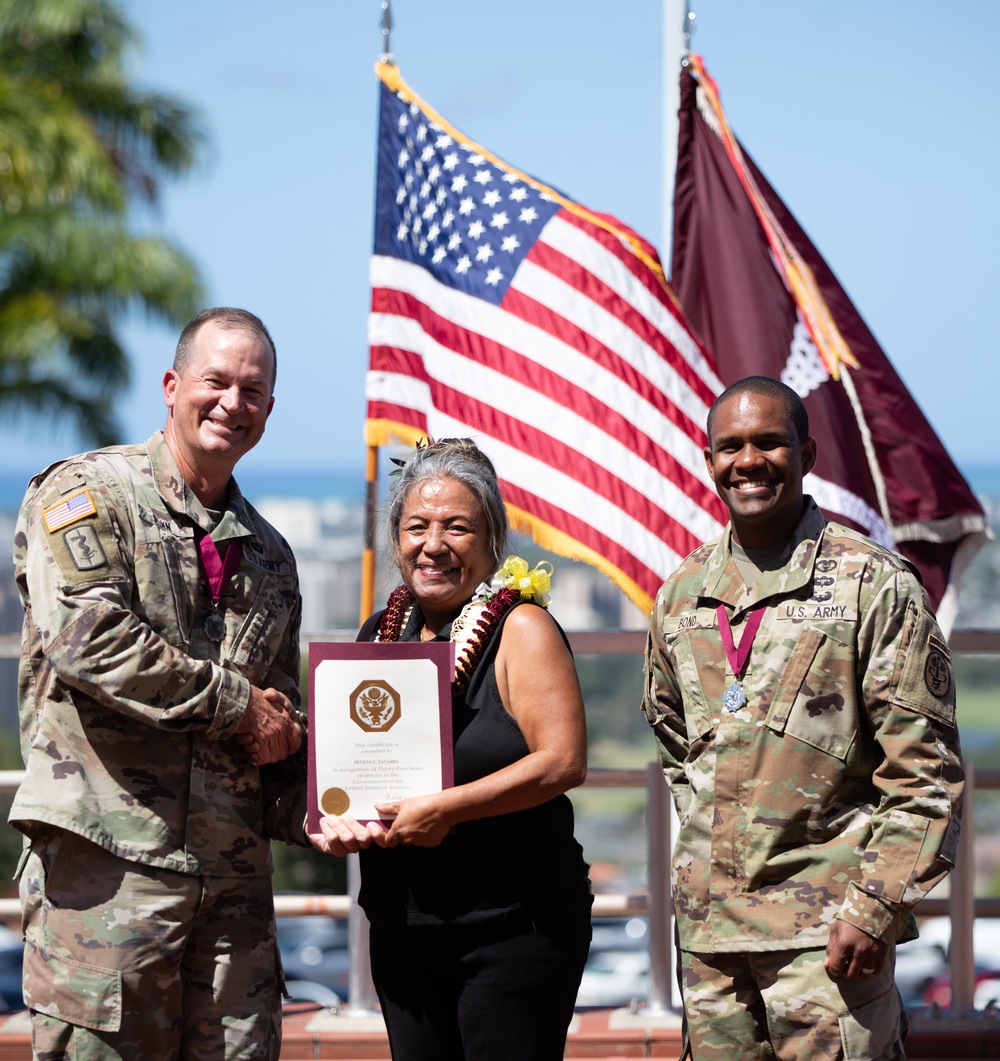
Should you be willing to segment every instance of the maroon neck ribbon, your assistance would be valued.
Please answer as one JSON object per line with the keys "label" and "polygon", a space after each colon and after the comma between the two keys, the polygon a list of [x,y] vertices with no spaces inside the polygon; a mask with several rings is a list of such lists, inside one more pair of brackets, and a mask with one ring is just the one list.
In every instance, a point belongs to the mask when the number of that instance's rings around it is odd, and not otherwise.
{"label": "maroon neck ribbon", "polygon": [[198,548],[202,567],[207,579],[213,603],[218,606],[223,591],[239,568],[242,557],[242,546],[235,541],[229,543],[223,556],[208,532],[199,531]]}
{"label": "maroon neck ribbon", "polygon": [[745,624],[738,648],[735,646],[730,622],[724,605],[720,604],[717,608],[718,622],[727,660],[733,672],[735,678],[739,678],[744,668],[764,612],[764,606],[760,606],[752,610]]}

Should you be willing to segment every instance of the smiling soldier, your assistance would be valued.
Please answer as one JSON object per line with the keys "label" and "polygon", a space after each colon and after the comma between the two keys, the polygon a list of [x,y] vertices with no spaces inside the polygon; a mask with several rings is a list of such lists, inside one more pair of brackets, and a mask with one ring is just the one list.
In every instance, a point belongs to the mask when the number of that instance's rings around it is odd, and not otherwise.
{"label": "smiling soldier", "polygon": [[910,910],[953,867],[958,840],[962,775],[950,655],[917,576],[905,560],[850,529],[826,521],[802,485],[818,458],[804,405],[792,389],[765,377],[748,377],[725,390],[708,413],[706,463],[731,520],[720,538],[694,551],[660,590],[649,624],[643,709],[654,730],[681,824],[673,859],[675,910],[681,949],[681,984],[689,1041],[695,1061],[902,1059],[906,1017],[893,980],[895,944],[916,935]]}
{"label": "smiling soldier", "polygon": [[31,1012],[34,1055],[46,1058],[277,1058],[280,1038],[281,975],[275,940],[269,837],[305,844],[301,721],[297,715],[300,599],[294,560],[287,544],[244,499],[231,475],[239,459],[259,442],[274,402],[275,354],[271,337],[256,315],[224,307],[203,311],[182,331],[173,366],[163,378],[167,428],[140,444],[99,450],[58,463],[30,481],[15,533],[14,564],[25,613],[19,680],[21,735],[26,774],[9,819],[28,839],[19,877],[25,938],[24,999]]}

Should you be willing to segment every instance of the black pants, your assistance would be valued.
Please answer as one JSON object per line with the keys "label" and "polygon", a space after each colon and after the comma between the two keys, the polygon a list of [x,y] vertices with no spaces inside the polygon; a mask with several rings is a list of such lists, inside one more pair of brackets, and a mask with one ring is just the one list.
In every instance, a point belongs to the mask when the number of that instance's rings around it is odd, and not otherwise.
{"label": "black pants", "polygon": [[371,959],[373,978],[384,1013],[393,1061],[562,1061],[567,1032],[591,938],[590,895],[569,898],[542,912],[521,913],[483,923],[467,925],[405,927],[373,924],[371,930]]}

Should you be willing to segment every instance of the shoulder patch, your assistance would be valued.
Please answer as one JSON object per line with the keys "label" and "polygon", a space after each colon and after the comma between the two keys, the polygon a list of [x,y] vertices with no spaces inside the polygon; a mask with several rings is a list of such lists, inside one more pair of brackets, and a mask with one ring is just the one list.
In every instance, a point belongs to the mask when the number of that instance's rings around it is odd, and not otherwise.
{"label": "shoulder patch", "polygon": [[[114,520],[109,511],[105,483],[83,483],[78,477],[68,488],[66,483],[50,484],[53,489],[63,486],[64,492],[39,499],[39,511],[29,535],[29,564],[42,562],[44,557],[54,566],[62,587],[76,588],[98,583],[119,580],[124,577]],[[30,556],[33,550],[35,555],[34,561]],[[52,502],[42,508],[43,502]]]}
{"label": "shoulder patch", "polygon": [[104,566],[108,561],[98,536],[93,525],[74,527],[62,535],[70,557],[79,572],[88,571]]}
{"label": "shoulder patch", "polygon": [[936,698],[940,700],[949,695],[952,689],[952,679],[950,666],[942,653],[933,648],[927,655],[924,665],[924,680],[928,691]]}
{"label": "shoulder patch", "polygon": [[97,514],[97,509],[89,490],[83,489],[53,505],[43,510],[42,516],[47,530],[51,534],[79,520]]}

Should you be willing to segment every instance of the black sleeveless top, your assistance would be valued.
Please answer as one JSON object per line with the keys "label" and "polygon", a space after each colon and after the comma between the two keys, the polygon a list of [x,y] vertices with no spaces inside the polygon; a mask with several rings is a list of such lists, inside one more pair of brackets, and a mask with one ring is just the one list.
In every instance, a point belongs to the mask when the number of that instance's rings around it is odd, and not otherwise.
{"label": "black sleeveless top", "polygon": [[[573,807],[568,797],[562,794],[532,809],[459,823],[436,848],[399,847],[386,849],[373,846],[360,852],[361,880],[359,903],[372,923],[417,925],[478,922],[522,910],[530,912],[575,894],[586,895],[590,889],[582,849],[573,836]],[[474,781],[524,757],[530,752],[516,721],[505,711],[497,688],[494,663],[502,628],[513,607],[498,625],[463,695],[453,690],[454,784]],[[417,640],[423,619],[415,605],[401,640]],[[358,640],[374,640],[381,612],[364,624]]]}

